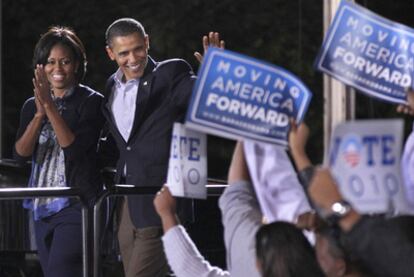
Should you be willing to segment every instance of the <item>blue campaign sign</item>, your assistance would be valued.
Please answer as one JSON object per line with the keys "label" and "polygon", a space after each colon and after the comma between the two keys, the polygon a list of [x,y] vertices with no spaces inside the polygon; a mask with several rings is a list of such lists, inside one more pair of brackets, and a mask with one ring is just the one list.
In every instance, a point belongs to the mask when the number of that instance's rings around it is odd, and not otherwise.
{"label": "blue campaign sign", "polygon": [[286,146],[289,127],[289,118],[294,117],[298,123],[302,120],[309,104],[312,94],[300,80],[289,72],[281,68],[231,51],[214,48],[210,48],[205,56],[193,93],[186,119],[186,126],[205,132],[234,139],[243,137]]}
{"label": "blue campaign sign", "polygon": [[360,6],[346,1],[342,1],[331,24],[315,63],[315,67],[319,70],[330,75],[346,84],[354,87],[370,96],[394,103],[406,103],[405,89],[413,86],[414,58],[414,29],[408,27],[383,18]]}

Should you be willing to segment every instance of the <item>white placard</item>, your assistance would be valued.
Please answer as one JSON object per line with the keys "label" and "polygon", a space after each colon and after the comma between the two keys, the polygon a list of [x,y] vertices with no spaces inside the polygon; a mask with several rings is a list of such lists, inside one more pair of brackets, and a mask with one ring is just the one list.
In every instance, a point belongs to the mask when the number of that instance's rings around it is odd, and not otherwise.
{"label": "white placard", "polygon": [[347,122],[339,124],[334,130],[331,141],[330,158],[329,164],[331,168],[331,171],[338,184],[341,192],[346,199],[361,213],[411,213],[405,197],[400,170],[400,163],[403,128],[403,124],[402,120],[394,119],[392,120],[366,120]]}
{"label": "white placard", "polygon": [[206,135],[186,128],[185,126],[179,123],[174,123],[172,138],[171,144],[167,184],[173,196],[203,199],[207,197],[206,187],[207,181],[207,169],[206,140]]}
{"label": "white placard", "polygon": [[303,188],[299,182],[297,175],[285,150],[282,146],[254,141],[248,140],[244,140],[244,148],[245,156],[249,171],[263,215],[265,216],[268,222],[281,221],[296,222],[298,216],[311,210],[310,206]]}

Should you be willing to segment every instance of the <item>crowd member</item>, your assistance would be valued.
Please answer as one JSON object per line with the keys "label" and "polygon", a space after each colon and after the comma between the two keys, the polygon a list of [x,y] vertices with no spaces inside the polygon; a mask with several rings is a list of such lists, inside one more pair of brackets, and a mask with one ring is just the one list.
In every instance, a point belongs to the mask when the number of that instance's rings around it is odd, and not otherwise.
{"label": "crowd member", "polygon": [[256,234],[256,250],[257,266],[263,277],[284,276],[297,277],[308,276],[306,277],[323,276],[321,269],[316,258],[314,249],[305,236],[304,237],[303,231],[290,222],[277,221],[269,224],[262,225]]}
{"label": "crowd member", "polygon": [[217,277],[230,276],[229,272],[211,265],[200,253],[185,229],[180,223],[176,211],[176,199],[172,196],[168,187],[164,186],[157,194],[154,200],[154,206],[161,219],[164,233],[162,238],[164,249],[169,265],[174,273],[178,277]]}
{"label": "crowd member", "polygon": [[[169,190],[168,187],[163,187],[157,194],[154,200],[154,204],[157,211],[161,218],[163,228],[165,233],[162,239],[168,262],[176,276],[180,277],[191,276],[230,276],[229,272],[210,265],[199,252],[182,225],[180,225],[176,212],[176,203]],[[313,250],[311,246],[301,231],[292,224],[283,222],[279,224],[272,223],[270,229],[265,228],[265,230],[280,231],[280,234],[272,235],[267,231],[260,232],[259,238],[261,242],[268,240],[273,240],[268,246],[261,245],[259,258],[260,262],[258,264],[265,266],[264,272],[270,268],[283,271],[288,268],[290,269],[295,268],[294,262],[295,258],[302,258],[307,265],[317,265]],[[235,268],[242,267],[241,271],[236,271],[233,276],[259,276],[255,263],[255,230],[262,226],[262,215],[254,193],[250,184],[249,195],[244,195],[241,197],[248,197],[251,201],[244,210],[248,209],[254,217],[248,216],[248,219],[256,218],[254,225],[249,219],[246,223],[243,216],[237,219],[242,225],[251,224],[253,230],[247,237],[237,243],[234,240],[234,245],[228,250],[228,257],[233,256],[237,253],[241,256],[248,255],[245,260],[238,260],[232,259],[235,263],[248,261],[248,266],[233,264]],[[269,257],[280,260],[285,259],[287,265],[285,268],[281,265],[273,267]],[[245,180],[250,180],[249,173],[238,171],[237,175],[240,173],[247,177]],[[229,180],[233,180],[234,174],[234,170],[230,169]],[[284,249],[286,252],[286,257],[280,258],[277,254],[281,254]],[[242,227],[241,232],[238,229],[238,235],[242,236],[244,231],[249,232]],[[286,248],[292,248],[293,244],[295,246],[293,251],[287,251]],[[274,250],[274,248],[284,248],[281,250]],[[314,258],[310,261],[307,255]],[[243,151],[242,147],[238,147],[239,151]],[[289,239],[289,243],[283,240],[287,238]],[[245,250],[249,251],[247,253],[239,252]],[[266,262],[261,261],[267,256]],[[319,276],[320,270],[319,270],[316,276]],[[235,158],[233,164],[237,163]],[[278,242],[277,238],[283,241]]]}
{"label": "crowd member", "polygon": [[[337,226],[331,226],[319,219],[317,219],[318,224],[314,226],[316,233],[316,243],[315,247],[318,261],[327,277],[348,276],[369,276],[365,269],[358,262],[353,260],[350,255],[343,247],[340,241],[340,231]],[[289,136],[289,140],[290,152],[297,169],[299,177],[305,188],[308,187],[316,169],[313,165],[306,153],[306,145],[309,135],[309,128],[304,122],[298,126],[292,120]]]}
{"label": "crowd member", "polygon": [[[292,222],[298,220],[298,224],[305,227],[309,227],[308,217],[302,214],[310,209],[305,195],[302,188],[298,182],[293,168],[284,149],[280,147],[272,145],[267,145],[251,141],[244,143],[245,149],[249,154],[249,172],[255,172],[255,181],[268,187],[271,186],[277,196],[273,200],[268,199],[267,204],[272,203],[272,207],[266,206],[272,212],[273,220],[286,220]],[[229,272],[216,267],[212,267],[200,254],[195,245],[191,240],[184,228],[179,222],[175,212],[175,199],[172,197],[168,187],[164,187],[156,196],[154,202],[156,210],[160,216],[165,234],[162,238],[167,259],[169,264],[176,276],[228,276]],[[263,209],[260,209],[261,218]]]}
{"label": "crowd member", "polygon": [[[106,48],[109,58],[117,63],[119,68],[108,80],[106,90],[106,102],[103,106],[103,112],[112,135],[119,151],[119,157],[116,168],[115,182],[130,184],[137,186],[151,186],[160,187],[165,183],[167,174],[172,128],[174,122],[183,120],[189,101],[196,76],[188,63],[180,59],[174,59],[157,62],[152,59],[148,54],[150,46],[149,37],[141,23],[132,18],[123,18],[117,20],[110,25],[106,31]],[[154,208],[152,196],[128,196],[123,206],[118,236],[125,276],[165,276],[168,268],[162,247],[161,235],[162,235],[161,221]],[[215,46],[224,47],[224,42],[219,40],[219,34],[211,32],[208,37],[204,37],[203,42],[205,50],[210,43]],[[196,57],[201,60],[201,54],[197,53]]]}
{"label": "crowd member", "polygon": [[371,276],[364,267],[354,260],[342,245],[340,237],[340,229],[336,226],[330,226],[326,224],[321,224],[315,229],[316,235],[316,241],[315,248],[318,261],[326,276],[329,277],[354,277]]}
{"label": "crowd member", "polygon": [[307,125],[303,123],[298,126],[294,120],[291,120],[290,124],[291,128],[290,130],[288,139],[289,143],[289,150],[296,168],[300,181],[306,188],[313,175],[314,167],[306,152],[306,145],[308,140],[309,134],[309,129]]}
{"label": "crowd member", "polygon": [[[408,137],[405,143],[401,163],[401,167],[406,196],[409,204],[414,208],[414,122],[413,125],[413,129],[411,133]],[[397,111],[414,116],[414,89],[407,89],[407,105],[400,105],[397,107]]]}
{"label": "crowd member", "polygon": [[[373,276],[411,276],[414,271],[414,266],[412,262],[414,255],[414,236],[412,232],[414,225],[414,216],[401,216],[389,218],[385,218],[381,216],[372,216],[362,215],[350,206],[344,214],[338,218],[338,224],[341,230],[341,240],[345,249],[353,257]],[[309,188],[309,194],[314,204],[324,211],[325,214],[333,214],[332,205],[336,203],[343,203],[344,200],[337,187],[328,169],[320,169],[315,172]]]}
{"label": "crowd member", "polygon": [[[345,207],[343,215],[337,219],[338,223],[328,229],[332,232],[332,228],[338,228],[337,238],[333,239],[326,236],[326,231],[318,231],[316,247],[319,261],[327,276],[409,276],[414,272],[410,261],[414,254],[414,236],[410,232],[414,226],[414,216],[400,216],[392,218],[385,218],[381,216],[362,216],[345,201],[339,191],[328,169],[317,170],[306,155],[305,147],[309,132],[305,123],[298,126],[294,124],[289,139],[292,156],[298,169],[300,178],[308,189],[312,202],[324,217],[328,217],[333,214],[332,205],[339,202]],[[334,248],[334,243],[340,241],[339,247],[345,258],[335,257],[324,251]],[[398,109],[410,113],[409,107],[400,107]],[[322,243],[329,243],[328,247],[322,247]]]}
{"label": "crowd member", "polygon": [[[259,270],[274,266],[273,272],[280,272],[282,266],[274,260],[259,260],[260,267],[256,267],[256,263],[255,234],[262,224],[262,215],[252,186],[250,182],[250,177],[244,155],[242,143],[238,143],[235,148],[228,175],[228,181],[229,185],[225,190],[219,200],[219,205],[222,212],[222,218],[224,229],[224,237],[227,254],[227,264],[229,272],[233,276],[250,276],[259,276],[266,273]],[[317,265],[315,255],[312,248],[307,248],[311,253],[305,252],[304,256],[308,257],[307,264]],[[307,272],[307,276],[323,276],[321,269],[317,266],[311,266]],[[270,250],[281,246],[269,243]],[[303,233],[296,233],[305,239]],[[298,248],[293,248],[292,251],[299,251]],[[290,276],[285,272],[286,274],[280,276]]]}
{"label": "crowd member", "polygon": [[[414,236],[412,232],[414,225],[414,216],[399,216],[391,218],[385,218],[381,216],[366,216],[360,214],[349,205],[344,213],[338,218],[338,227],[342,230],[341,238],[344,248],[373,276],[411,276],[414,269],[412,262],[411,262],[414,257]],[[328,169],[322,169],[315,172],[309,188],[309,194],[314,204],[318,207],[326,214],[333,214],[332,207],[335,203],[344,203],[344,200],[337,187]],[[403,180],[405,187],[405,192],[408,200],[412,205],[413,177],[412,179],[413,157],[413,136],[411,134],[405,144],[402,160],[402,168]],[[411,90],[407,90],[407,99],[408,105],[400,105],[397,110],[404,113],[414,115],[414,94]]]}
{"label": "crowd member", "polygon": [[[86,71],[86,56],[83,44],[72,29],[65,27],[51,27],[38,41],[34,50],[33,65],[35,69],[34,88],[34,96],[26,101],[23,106],[15,146],[15,159],[24,161],[32,157],[32,169],[29,183],[29,187],[79,187],[88,201],[94,199],[100,189],[101,183],[97,166],[96,149],[99,135],[103,120],[100,108],[103,96],[90,88],[80,84]],[[82,276],[82,251],[81,204],[76,199],[62,198],[37,198],[25,201],[25,206],[33,210],[36,242],[42,269],[45,277],[66,276]]]}
{"label": "crowd member", "polygon": [[347,268],[347,260],[341,245],[339,241],[339,233],[337,228],[332,228],[326,225],[324,227],[320,226],[317,231],[315,249],[317,256],[318,261],[326,276],[331,277],[335,277],[346,276]]}

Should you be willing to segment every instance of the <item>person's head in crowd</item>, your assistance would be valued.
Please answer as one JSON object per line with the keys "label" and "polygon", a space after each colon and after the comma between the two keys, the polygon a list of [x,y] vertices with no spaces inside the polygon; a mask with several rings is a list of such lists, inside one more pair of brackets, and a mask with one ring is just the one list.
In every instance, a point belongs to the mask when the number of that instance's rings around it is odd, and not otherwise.
{"label": "person's head in crowd", "polygon": [[257,266],[263,277],[285,276],[284,277],[306,276],[310,277],[315,276],[323,276],[322,270],[318,264],[314,250],[305,236],[302,231],[293,224],[286,222],[278,221],[260,227],[256,234],[256,250]]}
{"label": "person's head in crowd", "polygon": [[[326,225],[328,224],[316,214],[314,219],[309,224],[305,217],[305,223],[299,221],[297,226],[302,228],[306,226],[313,225],[310,229],[316,230],[316,243],[315,248],[318,261],[323,271],[328,277],[347,276],[363,276],[362,271],[355,262],[351,262],[347,254],[342,247],[339,240],[339,229],[333,226]],[[309,135],[309,128],[303,123],[298,126],[292,119],[291,124],[291,130],[289,134],[289,144],[292,156],[299,172],[299,177],[306,190],[312,178],[314,169],[307,172],[306,169],[313,166],[306,153],[305,148]],[[325,198],[333,197],[337,200],[336,187],[332,187],[333,193],[325,187],[323,187],[323,193],[317,193],[318,197],[326,194]]]}
{"label": "person's head in crowd", "polygon": [[86,72],[86,68],[87,62],[85,49],[81,41],[71,28],[55,26],[50,28],[45,34],[43,34],[35,46],[33,58],[33,66],[36,70],[37,65],[41,65],[44,67],[46,75],[52,89],[56,92],[60,90],[64,91],[81,82]]}
{"label": "person's head in crowd", "polygon": [[315,248],[317,256],[318,261],[323,271],[327,277],[345,276],[346,270],[347,270],[345,257],[343,251],[332,236],[328,233],[328,229],[325,229],[324,232],[318,232],[316,235],[316,241]]}
{"label": "person's head in crowd", "polygon": [[107,29],[105,35],[107,47],[105,48],[110,59],[116,62],[123,74],[123,81],[127,81],[132,79],[136,79],[142,77],[148,62],[149,38],[142,24],[136,20],[131,18],[122,18],[113,22]]}
{"label": "person's head in crowd", "polygon": [[361,276],[368,276],[362,272],[364,272],[362,268],[356,263],[352,261],[347,253],[340,243],[340,231],[338,227],[329,226],[325,224],[319,226],[316,235],[316,242],[315,246],[316,254],[318,261],[323,271],[327,277],[338,277],[345,276],[349,277],[354,276],[354,277]]}

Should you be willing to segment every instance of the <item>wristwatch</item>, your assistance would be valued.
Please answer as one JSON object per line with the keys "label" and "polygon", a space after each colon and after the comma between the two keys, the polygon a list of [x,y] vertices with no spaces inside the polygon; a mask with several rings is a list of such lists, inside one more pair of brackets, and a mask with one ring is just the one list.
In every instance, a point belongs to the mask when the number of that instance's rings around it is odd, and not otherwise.
{"label": "wristwatch", "polygon": [[350,203],[345,200],[341,200],[341,201],[334,202],[331,206],[330,210],[327,214],[326,220],[332,224],[336,224],[339,220],[347,215],[348,215],[352,208],[350,204]]}

